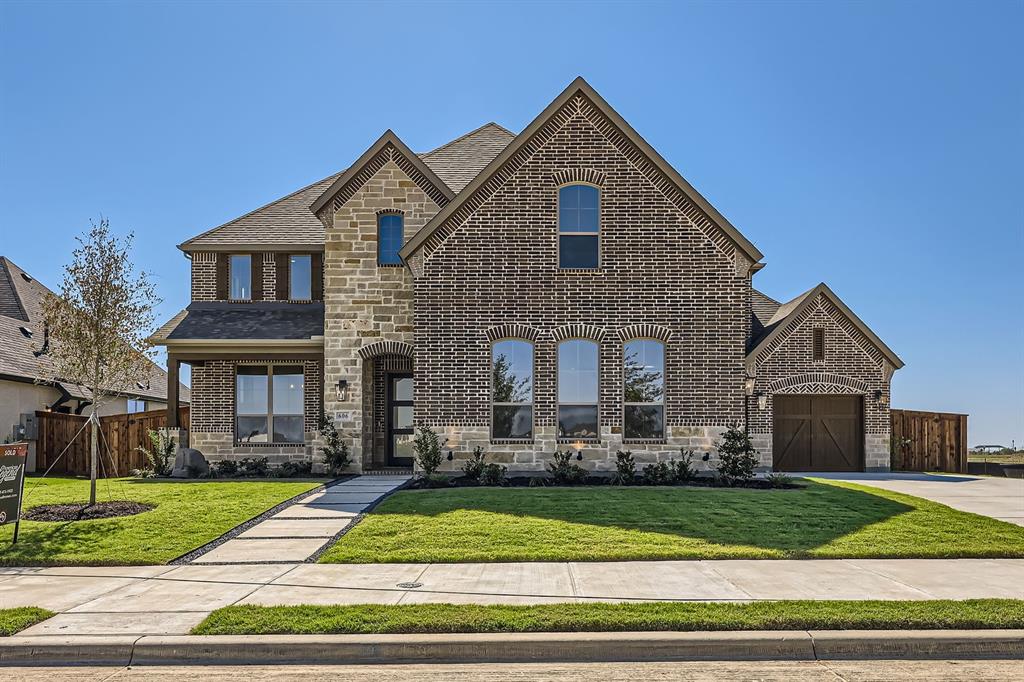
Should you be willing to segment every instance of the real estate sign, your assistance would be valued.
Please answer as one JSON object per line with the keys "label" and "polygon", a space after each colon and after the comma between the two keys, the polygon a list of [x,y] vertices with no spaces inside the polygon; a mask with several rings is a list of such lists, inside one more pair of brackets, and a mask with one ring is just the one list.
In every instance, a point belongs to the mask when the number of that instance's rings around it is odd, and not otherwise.
{"label": "real estate sign", "polygon": [[24,481],[28,443],[17,443],[0,445],[0,525],[15,523],[14,543],[17,541],[24,485]]}

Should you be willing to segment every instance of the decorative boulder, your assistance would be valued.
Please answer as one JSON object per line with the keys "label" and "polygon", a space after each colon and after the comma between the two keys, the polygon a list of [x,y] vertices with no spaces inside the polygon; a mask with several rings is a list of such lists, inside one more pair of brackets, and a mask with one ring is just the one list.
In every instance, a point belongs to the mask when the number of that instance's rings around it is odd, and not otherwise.
{"label": "decorative boulder", "polygon": [[171,477],[176,478],[195,478],[209,473],[210,469],[209,464],[201,452],[192,448],[178,448],[175,459]]}

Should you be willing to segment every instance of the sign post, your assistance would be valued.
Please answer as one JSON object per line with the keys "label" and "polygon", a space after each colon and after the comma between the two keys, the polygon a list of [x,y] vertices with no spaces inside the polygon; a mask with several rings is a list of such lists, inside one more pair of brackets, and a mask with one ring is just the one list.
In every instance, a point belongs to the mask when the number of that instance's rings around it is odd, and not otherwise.
{"label": "sign post", "polygon": [[24,482],[28,448],[28,443],[16,443],[0,445],[0,526],[10,523],[15,524],[12,544],[16,544],[19,536],[21,508],[24,489]]}

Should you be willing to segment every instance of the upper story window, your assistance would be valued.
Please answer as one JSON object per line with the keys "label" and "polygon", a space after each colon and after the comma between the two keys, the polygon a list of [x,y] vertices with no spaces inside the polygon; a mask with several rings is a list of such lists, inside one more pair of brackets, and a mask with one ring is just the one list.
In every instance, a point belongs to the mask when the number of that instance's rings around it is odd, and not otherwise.
{"label": "upper story window", "polygon": [[588,185],[570,185],[560,188],[558,204],[559,212],[558,222],[559,232],[559,268],[575,268],[596,269],[599,263],[599,213],[600,191],[595,187]]}
{"label": "upper story window", "polygon": [[508,339],[494,343],[492,350],[492,438],[497,440],[506,439],[533,439],[533,344],[527,341],[515,339]]}
{"label": "upper story window", "polygon": [[251,265],[251,256],[247,254],[242,255],[231,255],[229,259],[229,267],[230,285],[229,296],[231,300],[251,300],[252,296],[251,279],[252,270]]}
{"label": "upper story window", "polygon": [[664,439],[664,344],[657,340],[639,339],[626,343],[624,349],[624,439]]}
{"label": "upper story window", "polygon": [[571,339],[559,343],[558,351],[558,438],[596,440],[599,436],[598,419],[598,344],[593,341],[581,339]]}
{"label": "upper story window", "polygon": [[305,255],[291,255],[289,262],[289,300],[298,301],[312,300],[312,259],[310,255]]}
{"label": "upper story window", "polygon": [[378,265],[388,266],[393,265],[401,265],[401,259],[398,253],[403,244],[404,228],[403,216],[399,214],[383,214],[378,217]]}

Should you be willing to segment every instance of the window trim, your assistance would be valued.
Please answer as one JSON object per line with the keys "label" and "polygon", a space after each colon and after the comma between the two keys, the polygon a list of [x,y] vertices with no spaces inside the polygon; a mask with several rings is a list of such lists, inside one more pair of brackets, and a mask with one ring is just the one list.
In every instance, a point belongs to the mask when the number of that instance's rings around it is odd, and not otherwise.
{"label": "window trim", "polygon": [[[555,349],[555,391],[554,395],[555,401],[555,435],[557,443],[573,443],[580,442],[590,444],[602,443],[601,413],[602,402],[601,397],[602,380],[601,353],[602,343],[594,338],[582,336],[570,336],[557,341]],[[560,408],[563,404],[560,400],[560,387],[561,369],[559,361],[560,349],[563,344],[572,341],[585,341],[595,345],[597,349],[597,393],[596,397],[597,433],[593,438],[565,437],[559,435]],[[568,406],[590,407],[593,403],[563,403]]]}
{"label": "window trim", "polygon": [[[602,265],[602,242],[601,235],[603,196],[603,189],[600,185],[584,181],[573,181],[560,184],[556,188],[556,211],[555,215],[556,225],[556,262],[557,270],[576,273],[601,271]],[[561,267],[561,241],[562,233],[560,220],[561,212],[561,191],[566,188],[574,186],[585,186],[595,188],[598,193],[597,213],[598,217],[598,224],[596,232],[574,232],[566,234],[580,236],[594,236],[597,240],[597,265],[592,268],[581,268]]]}
{"label": "window trim", "polygon": [[[377,213],[376,218],[376,235],[377,239],[376,260],[377,267],[382,268],[387,268],[402,267],[404,263],[400,254],[401,249],[404,245],[405,225],[405,216],[403,212],[398,210],[385,210]],[[385,263],[381,261],[382,248],[381,231],[381,223],[383,218],[392,216],[397,217],[402,221],[400,227],[401,233],[401,237],[399,246],[395,253],[399,262],[391,263]]]}
{"label": "window trim", "polygon": [[[622,343],[622,359],[621,368],[623,373],[622,386],[622,435],[624,443],[657,443],[666,442],[667,434],[667,406],[666,402],[667,392],[667,341],[651,336],[638,336],[626,339]],[[648,341],[657,343],[661,346],[662,356],[662,393],[660,402],[646,403],[626,402],[625,397],[625,375],[626,347],[631,343],[637,341]],[[629,437],[626,432],[626,406],[656,406],[662,406],[662,435],[653,438]]]}
{"label": "window trim", "polygon": [[[234,369],[235,381],[233,385],[233,428],[234,446],[239,447],[305,447],[305,392],[306,384],[305,367],[304,363],[283,361],[275,362],[244,364],[235,364]],[[264,367],[267,371],[265,375],[267,382],[267,403],[265,416],[267,420],[267,431],[268,441],[254,443],[241,441],[238,434],[238,416],[261,416],[259,415],[239,415],[237,394],[238,388],[238,367]],[[275,416],[273,409],[273,380],[275,367],[299,367],[303,381],[302,399],[303,405],[302,413],[297,414],[283,413],[278,416],[287,417],[301,417],[303,421],[303,440],[299,442],[279,442],[273,441],[273,420]]]}
{"label": "window trim", "polygon": [[[253,268],[253,253],[229,253],[227,260],[227,268],[228,300],[232,302],[253,302],[253,288],[252,284]],[[242,258],[247,258],[249,263],[249,271],[248,296],[243,298],[237,298],[233,296],[232,277],[232,262],[235,257]]]}
{"label": "window trim", "polygon": [[[287,269],[288,283],[288,301],[313,301],[313,254],[309,253],[290,253],[288,256],[288,265]],[[308,280],[309,296],[302,298],[295,298],[293,290],[293,274],[295,270],[292,266],[292,259],[298,257],[304,257],[308,259],[309,265],[308,272],[309,276]]]}
{"label": "window trim", "polygon": [[[533,443],[536,437],[537,421],[536,398],[536,370],[537,350],[535,342],[525,338],[516,336],[503,336],[490,341],[488,348],[489,401],[490,405],[489,426],[489,438],[491,443]],[[494,349],[497,344],[508,341],[522,342],[529,345],[531,352],[531,399],[529,403],[499,403],[494,401]],[[528,404],[531,408],[531,436],[527,438],[502,438],[494,436],[494,406],[522,406]]]}

